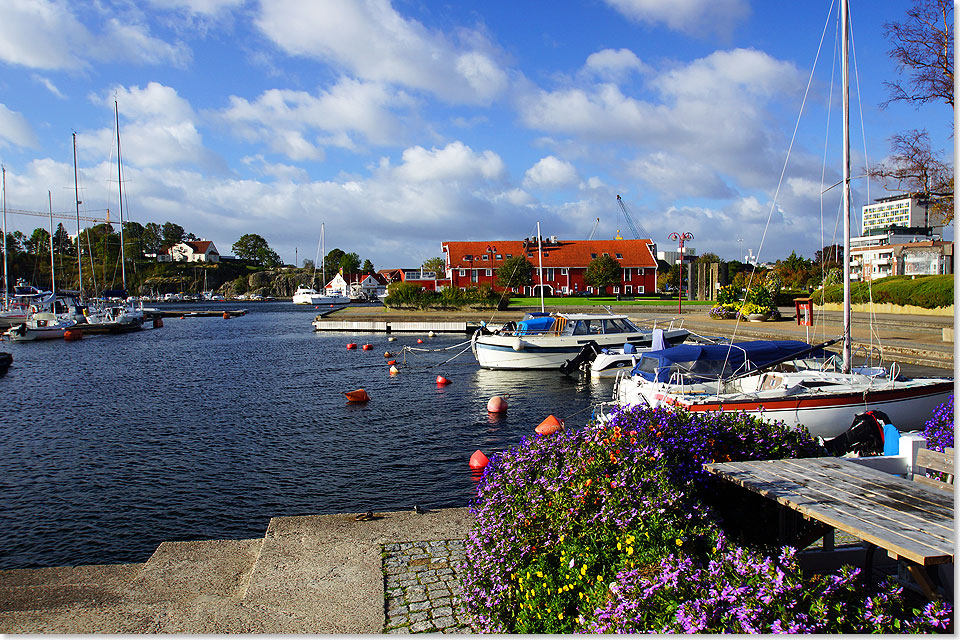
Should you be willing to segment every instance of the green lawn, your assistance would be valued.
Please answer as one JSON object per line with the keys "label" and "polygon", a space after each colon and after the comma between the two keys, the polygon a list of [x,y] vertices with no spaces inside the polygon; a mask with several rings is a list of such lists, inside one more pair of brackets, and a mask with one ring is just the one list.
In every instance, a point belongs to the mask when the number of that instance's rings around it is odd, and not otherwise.
{"label": "green lawn", "polygon": [[[624,298],[618,302],[615,296],[604,296],[588,297],[573,296],[569,297],[545,297],[544,305],[550,307],[575,306],[635,306],[639,305],[646,306],[671,306],[677,304],[677,299],[641,298]],[[510,299],[510,307],[531,307],[540,305],[540,299],[532,297],[519,297]],[[712,307],[716,303],[709,301],[693,301],[683,300],[683,306],[703,306]]]}

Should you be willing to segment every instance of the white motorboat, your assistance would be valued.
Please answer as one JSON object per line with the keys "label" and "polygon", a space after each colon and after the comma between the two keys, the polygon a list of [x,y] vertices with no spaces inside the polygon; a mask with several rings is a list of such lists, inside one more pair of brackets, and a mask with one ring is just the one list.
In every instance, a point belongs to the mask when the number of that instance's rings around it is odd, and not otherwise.
{"label": "white motorboat", "polygon": [[292,298],[292,302],[296,304],[316,305],[325,304],[348,304],[351,300],[349,297],[340,295],[329,295],[318,293],[315,289],[305,286],[299,286]]}
{"label": "white motorboat", "polygon": [[63,339],[65,332],[77,325],[77,321],[65,315],[60,315],[49,312],[39,312],[33,314],[26,321],[8,329],[3,335],[5,339],[15,342],[19,342],[54,339]]}
{"label": "white motorboat", "polygon": [[[642,348],[650,348],[654,335],[654,330],[640,328],[625,315],[576,313],[528,314],[516,323],[508,322],[503,328],[492,332],[482,328],[475,333],[471,341],[473,353],[481,367],[491,369],[558,369],[581,353],[588,344],[598,349],[627,344]],[[681,343],[690,333],[683,329],[673,329],[660,333],[665,344]]]}
{"label": "white motorboat", "polygon": [[763,367],[751,366],[749,354],[740,355],[731,344],[723,358],[703,358],[689,354],[666,358],[663,351],[644,354],[629,376],[618,378],[613,398],[621,405],[643,404],[677,408],[692,412],[742,412],[795,427],[805,426],[810,434],[829,440],[850,430],[859,416],[869,411],[882,412],[897,429],[905,431],[922,429],[936,407],[945,402],[953,391],[954,383],[951,378],[902,378],[895,371],[857,371],[852,368],[852,342],[850,332],[850,180],[848,115],[849,99],[847,88],[849,35],[847,24],[847,6],[845,1],[842,7],[844,98],[844,124],[843,201],[845,254],[843,259],[844,291],[844,327],[841,371],[826,371],[815,368],[786,371],[762,371]]}

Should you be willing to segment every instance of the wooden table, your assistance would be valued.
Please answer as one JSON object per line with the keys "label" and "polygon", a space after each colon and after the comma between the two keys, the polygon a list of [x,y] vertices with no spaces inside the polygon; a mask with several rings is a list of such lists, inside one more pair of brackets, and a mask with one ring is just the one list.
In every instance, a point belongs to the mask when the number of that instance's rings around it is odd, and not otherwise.
{"label": "wooden table", "polygon": [[[844,531],[885,550],[892,556],[905,561],[920,585],[926,591],[930,585],[925,572],[915,570],[921,567],[954,562],[954,494],[928,488],[919,483],[870,468],[843,458],[815,458],[704,464],[704,468],[709,472],[769,498],[802,515],[823,524],[823,529]],[[796,546],[801,549],[821,537],[817,535]]]}

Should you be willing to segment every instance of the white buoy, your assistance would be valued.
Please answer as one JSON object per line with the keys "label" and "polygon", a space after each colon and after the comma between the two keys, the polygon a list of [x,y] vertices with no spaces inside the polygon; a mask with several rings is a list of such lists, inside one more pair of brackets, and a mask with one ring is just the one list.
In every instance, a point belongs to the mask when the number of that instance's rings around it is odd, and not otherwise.
{"label": "white buoy", "polygon": [[393,336],[391,336],[386,339],[391,342],[396,341],[397,338]]}

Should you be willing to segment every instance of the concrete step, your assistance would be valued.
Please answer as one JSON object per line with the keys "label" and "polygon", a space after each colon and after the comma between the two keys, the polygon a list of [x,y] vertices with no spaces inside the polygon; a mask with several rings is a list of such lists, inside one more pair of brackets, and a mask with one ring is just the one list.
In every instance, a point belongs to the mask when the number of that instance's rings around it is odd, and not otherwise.
{"label": "concrete step", "polygon": [[119,601],[122,592],[142,568],[144,564],[115,564],[0,571],[0,611],[20,611],[99,606]]}

